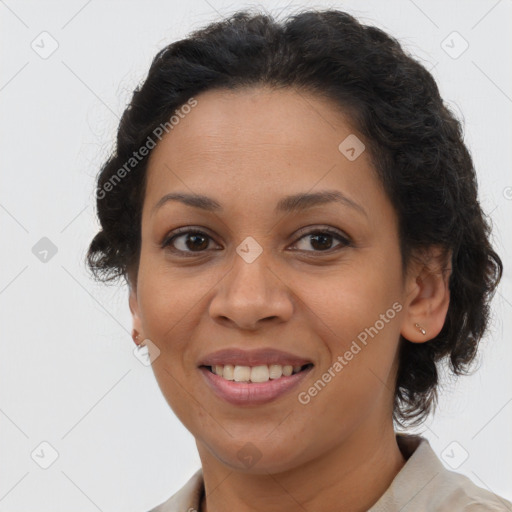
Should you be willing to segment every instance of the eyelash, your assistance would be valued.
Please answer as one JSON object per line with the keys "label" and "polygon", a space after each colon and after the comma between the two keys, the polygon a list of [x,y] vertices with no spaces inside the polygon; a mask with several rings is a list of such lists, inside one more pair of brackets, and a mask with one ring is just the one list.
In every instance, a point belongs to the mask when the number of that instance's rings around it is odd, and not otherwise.
{"label": "eyelash", "polygon": [[[325,254],[329,254],[344,247],[349,247],[353,246],[352,242],[349,237],[336,230],[329,228],[316,228],[305,232],[303,230],[299,231],[300,235],[295,243],[308,236],[323,234],[327,234],[338,240],[340,244],[333,248],[328,249],[324,251],[310,251],[296,250],[299,252]],[[208,250],[198,251],[184,251],[174,248],[171,244],[178,238],[187,234],[193,234],[202,236],[211,240],[213,240],[211,236],[199,229],[191,229],[189,226],[184,228],[179,228],[166,237],[161,244],[161,247],[181,256],[186,257],[191,257],[205,252]]]}

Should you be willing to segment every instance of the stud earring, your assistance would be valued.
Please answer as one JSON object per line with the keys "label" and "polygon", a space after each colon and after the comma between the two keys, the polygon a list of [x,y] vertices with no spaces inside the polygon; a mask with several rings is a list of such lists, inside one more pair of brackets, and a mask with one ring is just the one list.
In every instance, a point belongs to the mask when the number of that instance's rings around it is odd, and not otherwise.
{"label": "stud earring", "polygon": [[132,337],[135,343],[138,345],[140,344],[140,336],[134,329],[132,332]]}
{"label": "stud earring", "polygon": [[426,331],[420,324],[416,323],[415,322],[415,327],[424,335],[426,335]]}

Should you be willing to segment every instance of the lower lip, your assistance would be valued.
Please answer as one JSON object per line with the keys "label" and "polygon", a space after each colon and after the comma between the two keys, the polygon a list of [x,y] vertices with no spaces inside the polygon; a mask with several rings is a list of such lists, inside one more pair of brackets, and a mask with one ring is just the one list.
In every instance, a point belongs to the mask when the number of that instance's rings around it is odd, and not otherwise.
{"label": "lower lip", "polygon": [[205,367],[199,368],[207,383],[218,396],[228,402],[234,405],[258,405],[270,402],[280,397],[289,392],[303,380],[312,368],[312,366],[298,373],[261,383],[253,383],[229,381],[213,373]]}

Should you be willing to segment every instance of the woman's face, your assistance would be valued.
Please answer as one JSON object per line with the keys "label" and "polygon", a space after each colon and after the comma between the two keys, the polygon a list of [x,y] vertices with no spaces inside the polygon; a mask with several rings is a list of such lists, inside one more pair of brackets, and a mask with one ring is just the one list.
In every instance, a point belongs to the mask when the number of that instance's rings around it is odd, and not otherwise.
{"label": "woman's face", "polygon": [[[406,320],[408,281],[403,281],[396,215],[371,166],[369,156],[349,124],[326,100],[288,90],[274,91],[258,88],[236,92],[210,91],[196,97],[197,103],[155,147],[149,161],[141,230],[141,250],[137,281],[129,296],[135,329],[154,344],[152,366],[160,387],[172,410],[196,438],[200,451],[231,467],[256,472],[286,470],[330,452],[356,432],[374,432],[390,424],[399,337]],[[300,194],[327,192],[340,199],[327,201],[284,199]],[[207,196],[208,201],[186,202],[169,198],[168,194]],[[276,377],[290,365],[304,368],[296,374]]]}

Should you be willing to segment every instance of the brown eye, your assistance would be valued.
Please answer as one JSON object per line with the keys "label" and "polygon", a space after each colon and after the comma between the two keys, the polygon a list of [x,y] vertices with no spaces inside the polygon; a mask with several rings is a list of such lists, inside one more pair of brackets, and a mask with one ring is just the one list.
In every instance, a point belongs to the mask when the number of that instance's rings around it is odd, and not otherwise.
{"label": "brown eye", "polygon": [[[210,249],[210,242],[213,241],[212,237],[200,230],[182,229],[169,236],[162,242],[161,246],[179,255],[192,256],[196,253],[203,253]],[[312,230],[303,234],[295,244],[303,243],[304,247],[299,247],[297,250],[304,252],[316,253],[331,252],[344,247],[351,246],[351,240],[345,235],[329,228]]]}
{"label": "brown eye", "polygon": [[186,253],[189,252],[203,252],[210,246],[211,237],[205,233],[200,231],[188,230],[190,231],[185,231],[168,238],[163,242],[162,247],[167,247],[176,252]]}
{"label": "brown eye", "polygon": [[[309,252],[324,252],[341,247],[351,246],[350,240],[339,232],[328,229],[317,230],[311,231],[304,234],[295,245],[302,240],[306,240],[306,247],[300,248],[298,250]],[[333,240],[339,241],[337,242],[339,243],[333,246]],[[308,245],[313,248],[313,251],[307,248]]]}

